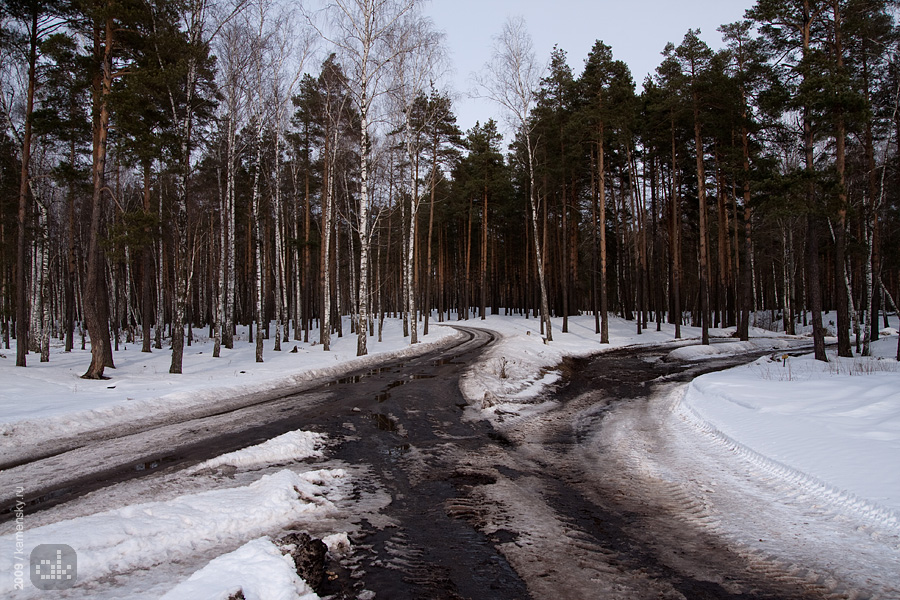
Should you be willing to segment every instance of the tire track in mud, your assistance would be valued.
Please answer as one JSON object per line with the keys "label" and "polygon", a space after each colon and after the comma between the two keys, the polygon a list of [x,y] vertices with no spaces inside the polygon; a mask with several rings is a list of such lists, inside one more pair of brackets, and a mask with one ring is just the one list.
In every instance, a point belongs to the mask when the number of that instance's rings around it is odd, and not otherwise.
{"label": "tire track in mud", "polygon": [[502,436],[512,443],[506,452],[485,458],[480,464],[485,473],[517,472],[515,479],[500,475],[495,483],[473,489],[467,501],[455,501],[455,512],[489,534],[500,529],[516,539],[499,546],[536,596],[547,594],[569,598],[769,598],[826,599],[891,597],[875,591],[861,590],[811,568],[788,563],[776,556],[761,553],[724,538],[719,528],[724,517],[700,486],[679,481],[678,476],[653,463],[654,454],[661,451],[652,420],[636,420],[646,431],[633,431],[631,440],[615,439],[605,426],[608,417],[621,411],[646,411],[654,382],[690,379],[699,370],[712,370],[749,359],[733,359],[691,368],[691,374],[678,374],[686,367],[649,360],[654,350],[609,353],[591,361],[575,361],[569,365],[568,385],[554,397],[561,403],[555,410],[525,419],[513,417],[499,426]]}

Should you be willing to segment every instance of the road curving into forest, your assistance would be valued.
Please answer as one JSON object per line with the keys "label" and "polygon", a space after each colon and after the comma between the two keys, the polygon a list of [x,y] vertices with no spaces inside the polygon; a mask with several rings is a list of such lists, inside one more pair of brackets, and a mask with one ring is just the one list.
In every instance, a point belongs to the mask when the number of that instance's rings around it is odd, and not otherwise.
{"label": "road curving into forest", "polygon": [[11,495],[16,486],[27,484],[28,494],[25,510],[32,514],[106,487],[165,471],[170,472],[187,468],[216,456],[262,442],[292,430],[307,428],[325,415],[340,411],[345,404],[376,396],[383,389],[403,380],[406,368],[440,370],[438,365],[479,350],[496,338],[493,333],[459,327],[460,335],[435,350],[413,358],[388,359],[374,367],[351,371],[321,383],[303,384],[292,390],[274,390],[221,401],[215,405],[179,413],[171,413],[150,422],[131,422],[113,428],[53,441],[24,451],[13,461],[0,456],[0,493],[9,497],[0,497],[0,523],[11,520],[16,499]]}
{"label": "road curving into forest", "polygon": [[[459,392],[459,379],[496,337],[493,332],[460,326],[463,336],[449,348],[355,373],[305,391],[216,414],[95,441],[0,472],[0,483],[26,477],[45,483],[27,510],[32,513],[130,479],[176,471],[299,428],[325,433],[331,441],[327,458],[332,464],[356,466],[355,491],[343,506],[348,531],[352,530],[353,552],[328,566],[331,576],[318,594],[335,598],[356,598],[367,589],[378,598],[481,599],[561,598],[794,599],[870,597],[851,585],[735,546],[717,532],[715,512],[694,493],[690,483],[679,482],[677,473],[660,476],[659,467],[679,458],[649,413],[670,386],[704,373],[747,362],[760,354],[689,363],[662,360],[669,348],[623,349],[564,363],[562,381],[552,390],[553,408],[529,417],[509,413],[495,426],[479,418]],[[388,499],[376,505],[353,504],[375,492]],[[621,426],[620,415],[629,416],[628,427]]]}

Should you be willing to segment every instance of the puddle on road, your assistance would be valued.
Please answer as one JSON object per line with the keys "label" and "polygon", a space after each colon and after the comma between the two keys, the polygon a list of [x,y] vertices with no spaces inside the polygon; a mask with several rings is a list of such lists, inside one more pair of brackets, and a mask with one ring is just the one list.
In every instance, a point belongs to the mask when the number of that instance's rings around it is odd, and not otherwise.
{"label": "puddle on road", "polygon": [[431,362],[431,366],[436,366],[434,367],[440,366],[451,365],[451,364],[455,365],[459,365],[464,364],[455,359],[459,357],[452,357],[450,358],[437,359]]}
{"label": "puddle on road", "polygon": [[[68,486],[64,488],[58,489],[27,500],[25,502],[25,507],[40,506],[44,504],[44,503],[51,502],[60,498],[64,498],[71,490]],[[7,507],[3,507],[3,510],[0,510],[0,514],[14,514],[18,508],[18,503],[12,503]]]}
{"label": "puddle on road", "polygon": [[398,430],[396,422],[388,416],[380,413],[372,413],[370,416],[379,430],[393,432],[397,432]]}
{"label": "puddle on road", "polygon": [[328,382],[326,386],[331,386],[353,384],[358,383],[367,377],[397,371],[401,369],[405,366],[405,363],[399,363],[399,364],[383,367],[375,368],[361,374],[344,377]]}
{"label": "puddle on road", "polygon": [[407,378],[395,380],[388,384],[384,390],[376,395],[375,399],[380,403],[384,402],[391,397],[390,390],[405,385],[411,381],[431,379],[435,378],[435,375],[427,374],[410,374]]}
{"label": "puddle on road", "polygon": [[135,465],[135,471],[141,471],[152,470],[158,468],[165,462],[170,462],[176,459],[173,457],[164,457],[164,458],[148,461]]}

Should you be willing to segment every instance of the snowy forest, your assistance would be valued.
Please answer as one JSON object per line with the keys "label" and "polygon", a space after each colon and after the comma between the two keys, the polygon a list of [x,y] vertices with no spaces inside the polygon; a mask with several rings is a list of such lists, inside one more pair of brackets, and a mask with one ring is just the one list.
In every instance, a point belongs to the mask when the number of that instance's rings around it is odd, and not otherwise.
{"label": "snowy forest", "polygon": [[[266,0],[3,0],[0,10],[0,113],[0,323],[5,349],[17,338],[17,365],[25,367],[28,352],[48,361],[50,338],[92,349],[84,378],[102,378],[120,344],[140,344],[145,352],[171,348],[171,373],[182,371],[184,346],[202,328],[215,340],[215,355],[232,346],[236,324],[250,325],[257,361],[297,340],[316,341],[327,352],[333,336],[356,335],[359,356],[379,337],[384,316],[402,317],[411,344],[434,323],[506,312],[534,316],[551,344],[550,318],[592,313],[600,340],[607,340],[610,313],[632,321],[637,331],[666,322],[703,328],[735,326],[744,340],[751,325],[791,332],[809,317],[818,359],[825,360],[825,335],[837,335],[839,355],[850,356],[854,345],[864,354],[900,294],[900,36],[891,0],[757,0],[742,21],[721,26],[724,49],[713,50],[694,29],[663,49],[656,72],[639,83],[611,47],[598,40],[576,73],[562,47],[554,48],[548,65],[539,61],[524,20],[509,19],[475,78],[479,94],[496,102],[496,116],[461,132],[454,115],[455,91],[442,84],[449,65],[439,26],[423,14],[421,0],[329,0],[324,6]],[[351,315],[352,331],[343,331],[341,315]]]}

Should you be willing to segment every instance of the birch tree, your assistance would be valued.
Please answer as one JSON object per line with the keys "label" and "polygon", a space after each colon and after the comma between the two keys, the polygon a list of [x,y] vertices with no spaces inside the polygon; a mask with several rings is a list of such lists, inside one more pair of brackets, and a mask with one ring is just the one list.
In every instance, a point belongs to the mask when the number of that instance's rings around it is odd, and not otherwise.
{"label": "birch tree", "polygon": [[224,186],[220,195],[219,225],[220,234],[218,288],[216,303],[214,357],[219,357],[222,345],[229,349],[233,348],[235,289],[235,188],[237,173],[237,157],[240,152],[237,133],[244,121],[246,104],[246,72],[250,54],[247,47],[249,36],[247,29],[242,23],[234,22],[225,27],[217,42],[220,71],[219,88],[224,98],[221,104],[225,111],[220,120],[224,121]]}
{"label": "birch tree", "polygon": [[356,213],[356,233],[359,239],[359,277],[358,284],[359,306],[357,318],[357,356],[366,355],[370,303],[369,282],[369,253],[374,229],[371,222],[373,203],[370,177],[371,141],[376,120],[375,105],[389,90],[388,86],[392,63],[410,50],[402,30],[408,16],[415,12],[421,4],[421,0],[334,0],[327,7],[332,33],[322,33],[337,49],[345,68],[349,89],[360,120],[359,140],[360,172],[359,204]]}
{"label": "birch tree", "polygon": [[[293,11],[276,16],[271,49],[272,57],[271,99],[273,106],[274,180],[273,209],[275,244],[275,292],[276,320],[275,351],[281,351],[281,333],[283,328],[285,341],[288,335],[288,324],[285,238],[282,223],[282,148],[284,141],[284,134],[288,126],[290,102],[304,72],[305,62],[312,48],[313,40],[309,31],[296,22]],[[299,272],[294,278],[299,280]]]}
{"label": "birch tree", "polygon": [[534,52],[532,40],[523,17],[514,17],[507,20],[500,35],[495,38],[491,60],[485,64],[483,71],[476,77],[476,83],[485,96],[493,100],[504,109],[515,126],[520,129],[525,142],[528,167],[529,193],[535,257],[540,289],[541,315],[547,341],[552,341],[552,328],[550,318],[541,239],[538,229],[539,200],[536,193],[534,159],[533,123],[531,118],[544,68],[537,60]]}
{"label": "birch tree", "polygon": [[428,20],[413,15],[406,19],[404,25],[397,33],[403,38],[398,43],[407,50],[398,54],[393,64],[394,70],[392,88],[396,107],[403,116],[402,136],[408,160],[410,209],[404,266],[405,277],[406,303],[410,329],[410,344],[418,344],[417,289],[414,276],[416,271],[418,210],[423,196],[420,192],[420,157],[426,141],[424,134],[429,125],[436,117],[425,95],[425,91],[434,78],[443,60],[442,35],[433,30]]}

